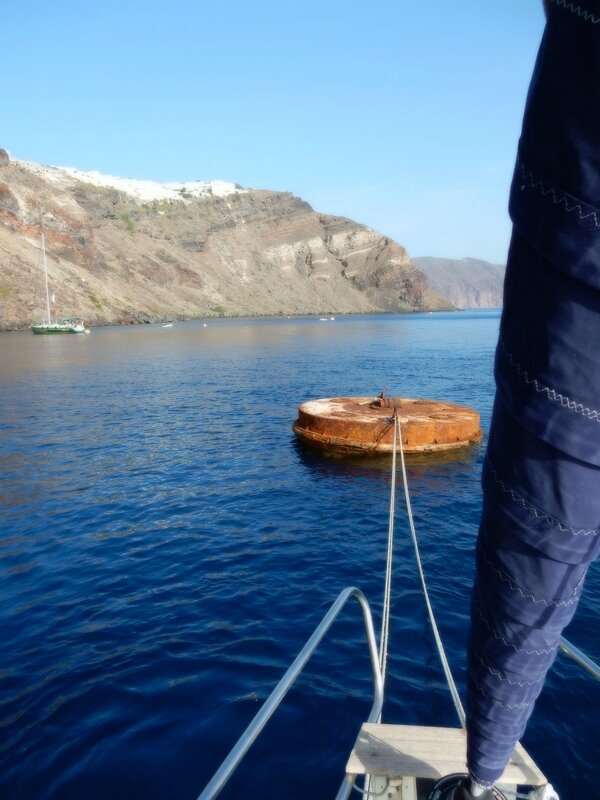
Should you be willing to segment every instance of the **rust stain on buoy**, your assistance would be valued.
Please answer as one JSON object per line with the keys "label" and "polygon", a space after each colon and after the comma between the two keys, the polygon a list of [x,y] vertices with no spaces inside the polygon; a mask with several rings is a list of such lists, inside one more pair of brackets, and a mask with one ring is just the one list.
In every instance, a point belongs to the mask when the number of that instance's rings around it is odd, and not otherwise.
{"label": "rust stain on buoy", "polygon": [[383,392],[380,397],[348,397],[319,399],[305,402],[299,406],[298,418],[291,427],[301,441],[327,452],[345,454],[391,453],[393,449],[394,425],[394,413],[398,414],[401,428],[403,448],[406,453],[432,452],[464,447],[479,442],[483,438],[478,411],[457,404],[421,399],[383,397]]}

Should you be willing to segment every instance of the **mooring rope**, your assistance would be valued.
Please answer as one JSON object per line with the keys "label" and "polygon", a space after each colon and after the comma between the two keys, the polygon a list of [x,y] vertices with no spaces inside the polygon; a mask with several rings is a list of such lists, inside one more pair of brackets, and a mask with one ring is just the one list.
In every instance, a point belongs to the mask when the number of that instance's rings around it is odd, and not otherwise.
{"label": "mooring rope", "polygon": [[462,727],[465,727],[465,714],[457,688],[453,678],[433,612],[422,566],[410,499],[402,439],[400,420],[396,409],[394,416],[394,438],[392,454],[392,481],[390,501],[390,518],[388,540],[388,562],[386,570],[386,580],[382,634],[380,649],[380,664],[385,681],[385,666],[387,662],[387,650],[389,630],[390,597],[391,589],[391,562],[392,558],[395,499],[396,469],[396,444],[399,440],[400,458],[406,507],[419,575],[432,629],[438,652],[455,708]]}
{"label": "mooring rope", "polygon": [[392,454],[392,477],[391,481],[387,555],[383,610],[379,655],[379,662],[384,688],[387,669],[387,658],[389,634],[389,626],[391,603],[392,568],[394,530],[396,473],[396,442],[398,426],[397,419],[397,414],[394,414],[394,438]]}

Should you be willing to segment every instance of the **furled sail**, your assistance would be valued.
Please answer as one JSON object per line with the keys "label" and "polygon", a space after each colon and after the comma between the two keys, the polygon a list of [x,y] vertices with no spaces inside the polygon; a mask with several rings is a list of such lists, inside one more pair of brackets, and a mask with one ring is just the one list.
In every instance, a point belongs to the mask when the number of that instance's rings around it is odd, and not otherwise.
{"label": "furled sail", "polygon": [[560,634],[575,612],[587,569],[600,550],[600,23],[600,1],[586,0],[587,14],[575,14],[571,4],[549,2],[547,23],[528,95],[510,201],[513,232],[506,273],[503,310],[495,366],[497,391],[483,476],[484,503],[477,550],[477,574],[472,603],[467,712],[469,770],[475,779],[487,787],[498,778],[525,726],[555,655]]}

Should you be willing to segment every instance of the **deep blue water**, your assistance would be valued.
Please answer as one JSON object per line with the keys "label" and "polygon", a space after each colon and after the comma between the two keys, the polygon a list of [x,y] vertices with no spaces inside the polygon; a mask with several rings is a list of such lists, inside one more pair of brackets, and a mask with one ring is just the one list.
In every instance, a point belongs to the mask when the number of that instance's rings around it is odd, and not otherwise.
{"label": "deep blue water", "polygon": [[[0,797],[42,800],[195,798],[343,587],[356,584],[368,595],[379,627],[383,590],[390,486],[389,463],[331,460],[298,446],[290,429],[299,403],[310,398],[380,393],[457,401],[478,408],[487,431],[493,396],[492,363],[499,318],[497,312],[402,316],[236,321],[96,329],[89,336],[35,337],[27,333],[1,334],[0,343]],[[252,750],[222,797],[261,798],[272,785],[288,800],[331,797],[342,779],[347,753],[372,703],[371,677],[358,606],[350,604]],[[413,509],[434,610],[456,680],[464,689],[464,651],[474,544],[480,507],[479,476],[484,446],[452,456],[409,463]],[[398,501],[389,677],[383,721],[440,725],[457,723],[427,622],[403,509]],[[523,742],[565,800],[600,797],[600,750],[596,727],[600,687],[563,656],[558,656]],[[595,628],[600,597],[600,571],[595,564],[568,637],[594,659],[600,658]]]}

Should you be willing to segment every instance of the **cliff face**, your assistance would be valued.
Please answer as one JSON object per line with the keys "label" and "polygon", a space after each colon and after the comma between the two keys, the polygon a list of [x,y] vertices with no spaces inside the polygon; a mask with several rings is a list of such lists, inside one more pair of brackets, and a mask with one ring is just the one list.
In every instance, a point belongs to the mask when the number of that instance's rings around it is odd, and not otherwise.
{"label": "cliff face", "polygon": [[427,257],[412,258],[412,263],[423,273],[430,288],[444,297],[457,308],[498,308],[502,306],[502,299],[505,267],[503,266],[471,258],[457,260]]}
{"label": "cliff face", "polygon": [[413,266],[404,248],[373,230],[344,218],[319,215],[306,203],[290,194],[259,190],[246,190],[223,182],[165,185],[120,179],[0,158],[0,329],[21,329],[42,318],[46,298],[41,254],[41,225],[43,219],[53,316],[78,316],[90,324],[101,324],[225,315],[351,313],[437,309],[450,305],[430,289],[422,273]]}

